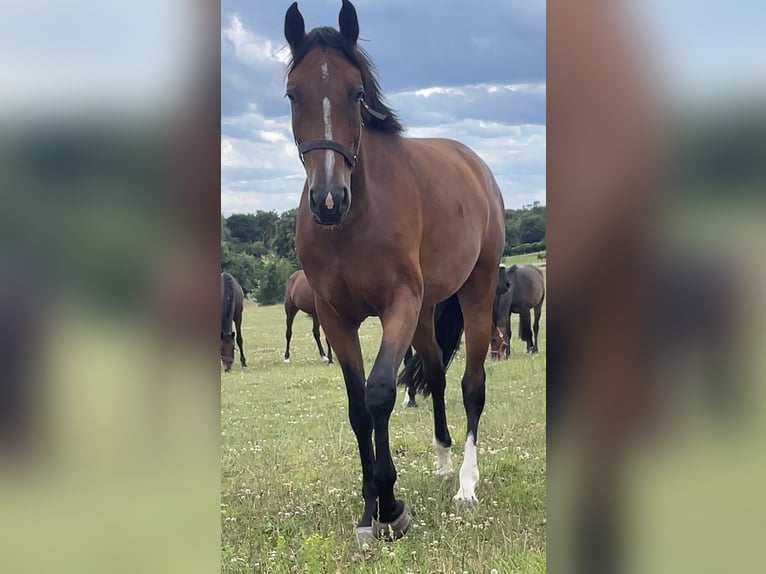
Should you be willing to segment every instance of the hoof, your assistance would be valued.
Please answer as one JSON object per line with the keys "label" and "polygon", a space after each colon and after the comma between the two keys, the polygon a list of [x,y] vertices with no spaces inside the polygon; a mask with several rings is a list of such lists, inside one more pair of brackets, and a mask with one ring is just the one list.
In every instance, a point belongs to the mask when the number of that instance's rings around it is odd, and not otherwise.
{"label": "hoof", "polygon": [[290,359],[288,358],[289,359],[285,359],[284,362],[286,364],[290,364]]}
{"label": "hoof", "polygon": [[355,534],[357,543],[361,545],[366,544],[371,545],[376,539],[372,526],[366,526],[364,527],[357,527]]}
{"label": "hoof", "polygon": [[372,530],[375,538],[383,538],[387,540],[394,540],[402,538],[410,528],[411,524],[411,516],[405,508],[400,516],[390,523],[386,523],[375,520],[373,522]]}
{"label": "hoof", "polygon": [[405,407],[408,408],[417,408],[418,405],[413,401],[409,401],[405,403]]}
{"label": "hoof", "polygon": [[466,494],[459,492],[452,499],[453,504],[459,507],[472,507],[478,505],[478,500],[474,494]]}
{"label": "hoof", "polygon": [[329,358],[328,360],[327,356],[323,356],[321,357],[323,361],[329,363]]}

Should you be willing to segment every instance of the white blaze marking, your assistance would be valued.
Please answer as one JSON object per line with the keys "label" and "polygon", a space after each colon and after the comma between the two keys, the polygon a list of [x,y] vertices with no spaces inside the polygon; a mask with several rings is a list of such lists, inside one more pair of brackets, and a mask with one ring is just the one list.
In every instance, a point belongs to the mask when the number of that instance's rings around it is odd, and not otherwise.
{"label": "white blaze marking", "polygon": [[479,472],[477,462],[477,450],[473,434],[469,432],[467,437],[464,454],[464,458],[460,472],[460,487],[457,493],[453,498],[453,501],[458,503],[462,502],[473,503],[478,502],[475,493],[475,488],[479,480]]}
{"label": "white blaze marking", "polygon": [[[332,131],[331,108],[329,97],[323,97],[323,116],[325,132],[325,139],[332,140]],[[335,158],[335,153],[331,150],[326,150],[325,161],[326,178],[328,187],[329,188],[330,182],[334,168]],[[327,201],[332,202],[332,198]]]}
{"label": "white blaze marking", "polygon": [[324,62],[321,67],[321,71],[322,77],[325,81],[329,80],[329,73],[327,65],[327,62]]}
{"label": "white blaze marking", "polygon": [[450,447],[446,447],[440,444],[436,437],[434,436],[432,444],[437,457],[435,475],[445,477],[451,476],[453,472],[453,468],[450,451],[451,451]]}

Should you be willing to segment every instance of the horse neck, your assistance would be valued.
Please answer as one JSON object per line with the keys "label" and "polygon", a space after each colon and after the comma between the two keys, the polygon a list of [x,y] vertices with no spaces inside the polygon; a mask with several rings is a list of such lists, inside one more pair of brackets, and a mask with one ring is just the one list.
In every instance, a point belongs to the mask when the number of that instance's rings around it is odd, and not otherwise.
{"label": "horse neck", "polygon": [[375,179],[372,174],[377,171],[376,168],[383,148],[388,152],[397,147],[396,143],[402,139],[400,135],[385,134],[375,130],[365,128],[363,135],[362,145],[359,150],[357,163],[354,171],[352,175],[352,194],[360,191],[362,196],[366,195],[366,190],[371,188],[375,183]]}

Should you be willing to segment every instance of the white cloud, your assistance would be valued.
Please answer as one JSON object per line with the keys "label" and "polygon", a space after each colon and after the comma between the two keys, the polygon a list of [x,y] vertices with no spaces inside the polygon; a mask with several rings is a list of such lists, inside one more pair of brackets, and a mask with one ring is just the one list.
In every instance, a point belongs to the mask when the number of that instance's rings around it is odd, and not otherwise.
{"label": "white cloud", "polygon": [[467,94],[481,92],[492,94],[508,92],[520,93],[545,97],[546,93],[546,82],[540,83],[512,84],[492,84],[486,83],[474,84],[458,87],[433,86],[412,91],[402,91],[390,95],[393,97],[397,97],[414,95],[420,97],[429,98],[435,95],[464,96]]}
{"label": "white cloud", "polygon": [[250,65],[258,65],[276,63],[282,66],[288,62],[290,57],[289,51],[283,46],[277,46],[271,40],[257,35],[247,29],[238,14],[230,14],[228,26],[222,29],[221,36],[233,46],[235,57],[244,63]]}
{"label": "white cloud", "polygon": [[[297,207],[305,176],[292,140],[290,116],[265,117],[255,104],[251,104],[244,114],[222,118],[222,209],[224,214],[270,210],[283,211]],[[472,148],[491,168],[503,193],[507,208],[517,208],[535,201],[545,202],[545,125],[505,122],[490,118],[471,118],[464,115],[481,103],[477,103],[445,112],[444,98],[453,99],[456,91],[487,94],[492,86],[484,85],[432,90],[429,101],[434,126],[419,122],[411,124],[405,135],[409,137],[443,137],[458,140]],[[545,85],[495,86],[508,94],[513,90],[544,94]],[[409,105],[414,100],[424,101],[424,97],[411,92],[407,101]]]}

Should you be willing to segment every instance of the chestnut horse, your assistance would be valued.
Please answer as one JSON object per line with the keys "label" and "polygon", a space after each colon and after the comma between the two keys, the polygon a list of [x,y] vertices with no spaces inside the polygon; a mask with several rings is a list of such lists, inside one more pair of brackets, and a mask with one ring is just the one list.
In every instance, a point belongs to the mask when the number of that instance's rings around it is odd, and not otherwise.
{"label": "chestnut horse", "polygon": [[286,334],[286,349],[284,357],[286,363],[290,363],[290,344],[292,336],[292,326],[296,315],[300,310],[306,313],[313,319],[313,335],[317,345],[320,356],[330,364],[332,363],[332,351],[328,341],[327,346],[328,353],[326,357],[320,338],[320,327],[314,303],[314,293],[306,278],[304,271],[299,269],[289,277],[286,283],[285,290]]}
{"label": "chestnut horse", "polygon": [[243,342],[241,331],[241,327],[244,299],[244,294],[242,288],[233,276],[224,271],[221,275],[221,340],[220,355],[226,372],[230,371],[234,358],[234,340],[235,334],[232,330],[232,321],[236,327],[236,341],[239,348],[242,368],[246,368],[246,359],[242,348]]}
{"label": "chestnut horse", "polygon": [[[467,434],[456,502],[475,503],[479,479],[476,438],[485,399],[485,361],[490,339],[492,305],[498,278],[497,268],[505,241],[504,207],[500,190],[488,166],[468,147],[447,139],[407,139],[395,114],[385,105],[369,58],[357,44],[359,29],[356,10],[348,0],[343,0],[339,18],[339,31],[326,27],[307,32],[296,2],[286,11],[285,35],[293,57],[288,69],[286,95],[290,99],[293,135],[307,176],[300,200],[296,226],[296,251],[314,292],[317,313],[342,369],[348,397],[350,423],[357,439],[361,462],[364,509],[357,527],[358,540],[380,536],[401,537],[411,525],[410,513],[394,493],[396,477],[389,441],[389,419],[395,403],[397,371],[411,342],[417,353],[408,366],[420,363],[413,384],[433,395],[434,439],[438,475],[452,475],[451,444],[444,404],[445,372],[465,329],[466,365],[462,380],[462,395],[467,418]],[[381,347],[367,378],[365,372],[358,331],[364,318],[378,316],[382,325]]]}

